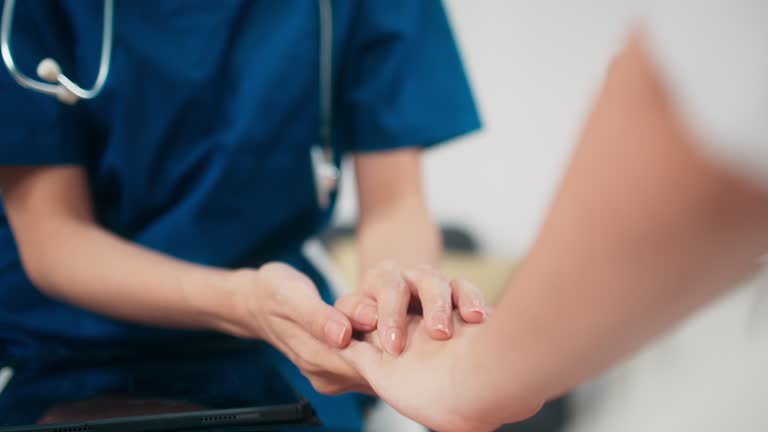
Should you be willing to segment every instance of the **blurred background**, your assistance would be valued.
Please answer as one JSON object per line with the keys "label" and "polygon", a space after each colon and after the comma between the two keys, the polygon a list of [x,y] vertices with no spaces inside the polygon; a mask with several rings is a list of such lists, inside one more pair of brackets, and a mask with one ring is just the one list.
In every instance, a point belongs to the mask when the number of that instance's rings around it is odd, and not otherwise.
{"label": "blurred background", "polygon": [[[473,232],[486,252],[514,256],[521,254],[531,242],[586,115],[593,95],[600,83],[604,67],[620,46],[637,0],[583,0],[576,2],[557,0],[485,0],[481,3],[456,0],[446,0],[447,5],[484,122],[483,131],[428,151],[425,167],[426,181],[432,209],[442,222],[458,222]],[[353,177],[346,175],[337,220],[341,223],[353,221],[356,213]]]}
{"label": "blurred background", "polygon": [[[482,131],[428,152],[424,168],[431,207],[439,221],[459,234],[452,238],[445,266],[448,274],[462,274],[478,282],[493,298],[533,240],[603,77],[604,68],[620,47],[641,2],[637,0],[485,0],[481,2],[446,0],[485,125]],[[766,286],[766,279],[758,275],[728,297],[703,312],[643,352],[569,397],[567,427],[556,426],[563,411],[558,407],[539,423],[509,429],[516,431],[568,430],[573,432],[690,431],[768,431],[767,389],[768,377],[768,309],[753,299],[766,297],[756,292]],[[352,224],[357,214],[351,165],[344,180],[336,223],[339,228]],[[335,248],[334,255],[348,276],[354,273],[349,246]]]}

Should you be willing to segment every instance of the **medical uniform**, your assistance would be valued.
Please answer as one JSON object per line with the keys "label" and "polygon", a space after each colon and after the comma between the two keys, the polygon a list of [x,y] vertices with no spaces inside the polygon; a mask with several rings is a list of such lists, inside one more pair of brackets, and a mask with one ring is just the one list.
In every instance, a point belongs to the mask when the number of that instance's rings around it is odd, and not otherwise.
{"label": "medical uniform", "polygon": [[[192,262],[229,268],[256,266],[271,260],[287,261],[311,276],[329,300],[328,284],[299,252],[302,243],[327,225],[331,210],[320,210],[314,188],[309,150],[318,140],[319,106],[318,58],[319,54],[318,5],[313,1],[198,0],[172,1],[116,1],[111,75],[101,96],[71,107],[18,86],[3,69],[0,73],[0,165],[76,165],[86,170],[98,222],[111,231],[138,244]],[[435,144],[476,129],[480,122],[442,3],[431,0],[335,1],[334,5],[333,66],[334,96],[333,146],[338,160],[344,152],[364,152]],[[169,347],[216,346],[229,338],[200,332],[168,330],[128,324],[46,298],[25,277],[7,220],[0,212],[0,361],[15,364],[15,374],[0,396],[0,422],[33,421],[52,401],[88,398],[98,394],[161,389],[163,381],[179,381],[165,359],[178,363],[171,354],[137,356]],[[54,57],[74,81],[90,86],[98,69],[103,4],[100,0],[25,1],[17,3],[12,38],[13,53],[19,68],[31,76],[42,57]],[[263,403],[287,397],[276,380],[281,377],[303,392],[335,430],[359,429],[360,415],[352,397],[330,398],[315,394],[293,366],[271,349],[257,342],[227,358],[205,364],[211,389]],[[216,368],[229,368],[238,363],[244,378],[235,384],[216,376]],[[80,359],[105,359],[99,366],[72,373]]]}

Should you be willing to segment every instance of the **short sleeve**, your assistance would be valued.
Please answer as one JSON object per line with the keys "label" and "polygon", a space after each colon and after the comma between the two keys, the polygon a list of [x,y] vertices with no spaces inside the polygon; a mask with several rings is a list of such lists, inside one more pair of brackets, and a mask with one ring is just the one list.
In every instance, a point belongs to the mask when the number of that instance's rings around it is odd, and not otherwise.
{"label": "short sleeve", "polygon": [[[81,162],[80,151],[74,143],[63,138],[58,126],[64,109],[56,99],[22,87],[14,80],[8,68],[4,64],[0,72],[0,165],[36,165],[75,164]],[[56,47],[61,39],[59,32],[62,26],[50,2],[34,0],[17,2],[13,19],[10,48],[16,67],[29,77],[36,78],[36,65],[43,58],[50,56],[56,58],[58,53]]]}
{"label": "short sleeve", "polygon": [[351,29],[352,33],[346,45],[339,78],[336,109],[336,124],[347,151],[372,151],[411,146],[429,146],[478,129],[480,121],[461,59],[443,4],[436,0],[388,0],[384,1],[361,1]]}
{"label": "short sleeve", "polygon": [[658,66],[679,110],[705,155],[735,172],[768,184],[768,3],[763,0],[658,0],[646,11],[645,28],[649,52]]}

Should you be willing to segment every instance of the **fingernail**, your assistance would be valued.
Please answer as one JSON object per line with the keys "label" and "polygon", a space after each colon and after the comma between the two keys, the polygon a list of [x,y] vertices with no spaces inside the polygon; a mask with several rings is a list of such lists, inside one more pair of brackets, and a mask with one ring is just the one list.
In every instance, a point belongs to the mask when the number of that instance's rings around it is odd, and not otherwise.
{"label": "fingernail", "polygon": [[449,323],[449,315],[445,313],[434,313],[433,316],[433,328],[437,331],[441,332],[446,336],[450,336]]}
{"label": "fingernail", "polygon": [[355,314],[355,319],[358,323],[363,324],[370,326],[376,326],[378,318],[378,312],[376,307],[372,305],[368,304],[361,304],[358,308]]}
{"label": "fingernail", "polygon": [[347,327],[343,323],[333,320],[329,320],[324,327],[324,331],[327,342],[337,347],[341,347],[344,338],[347,330]]}
{"label": "fingernail", "polygon": [[386,330],[385,335],[385,346],[389,354],[394,355],[398,355],[400,352],[400,348],[402,345],[403,335],[401,330],[395,327],[391,327]]}
{"label": "fingernail", "polygon": [[473,302],[473,306],[470,310],[470,312],[475,318],[480,319],[485,319],[488,315],[486,306],[484,300],[477,298],[475,298]]}
{"label": "fingernail", "polygon": [[473,319],[480,320],[481,320],[485,319],[486,315],[484,309],[475,308],[471,308],[473,309],[470,309],[469,313]]}

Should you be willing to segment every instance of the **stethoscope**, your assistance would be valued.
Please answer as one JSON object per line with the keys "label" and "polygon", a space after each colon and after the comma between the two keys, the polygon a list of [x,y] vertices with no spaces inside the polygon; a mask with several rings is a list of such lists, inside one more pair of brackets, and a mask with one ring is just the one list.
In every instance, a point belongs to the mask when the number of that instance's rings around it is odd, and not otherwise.
{"label": "stethoscope", "polygon": [[[104,0],[103,29],[101,53],[96,81],[90,89],[84,89],[64,75],[58,62],[51,58],[45,58],[37,66],[37,75],[46,82],[36,80],[27,76],[16,67],[11,51],[11,38],[15,0],[5,0],[0,28],[0,45],[3,61],[10,74],[18,84],[25,88],[57,98],[62,103],[72,105],[83,99],[90,100],[98,96],[103,89],[110,71],[113,34],[114,0]],[[335,163],[331,139],[332,111],[332,40],[333,32],[332,9],[330,0],[319,0],[320,44],[319,78],[320,86],[320,129],[318,135],[319,143],[312,145],[310,149],[310,156],[318,202],[321,208],[327,208],[330,204],[332,195],[338,187],[340,172]]]}

